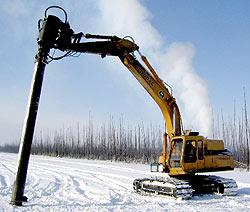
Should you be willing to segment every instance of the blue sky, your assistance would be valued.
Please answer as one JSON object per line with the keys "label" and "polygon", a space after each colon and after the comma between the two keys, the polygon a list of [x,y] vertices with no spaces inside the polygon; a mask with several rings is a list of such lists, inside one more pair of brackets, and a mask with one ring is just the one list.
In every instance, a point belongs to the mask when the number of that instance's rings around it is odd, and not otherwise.
{"label": "blue sky", "polygon": [[223,107],[232,106],[232,99],[237,97],[239,102],[242,95],[242,88],[244,85],[249,92],[249,71],[250,35],[250,1],[187,1],[160,1],[162,4],[149,3],[148,6],[153,15],[152,23],[160,32],[166,36],[167,43],[178,41],[185,41],[190,42],[195,46],[196,54],[193,61],[196,72],[204,79],[208,82],[210,99],[215,107]]}
{"label": "blue sky", "polygon": [[[250,79],[249,75],[250,65],[249,57],[250,53],[250,1],[171,1],[162,0],[154,1],[145,0],[118,1],[45,1],[17,0],[11,1],[3,0],[0,10],[1,37],[0,62],[1,67],[0,88],[0,144],[15,141],[20,137],[34,65],[34,57],[36,50],[37,24],[38,18],[43,18],[46,7],[56,4],[64,7],[68,14],[69,21],[72,27],[76,32],[80,31],[101,34],[115,34],[122,37],[129,34],[133,36],[143,52],[157,69],[164,80],[173,86],[177,100],[180,105],[186,128],[199,129],[199,125],[205,119],[209,119],[209,113],[195,117],[194,111],[201,114],[206,108],[200,112],[196,110],[194,106],[188,106],[190,98],[192,102],[197,101],[201,107],[208,105],[212,107],[214,111],[224,110],[225,115],[232,113],[234,98],[239,109],[242,105],[243,87],[245,85],[248,102],[250,91]],[[147,94],[116,58],[107,58],[103,59],[95,55],[82,55],[77,58],[69,58],[53,62],[47,66],[43,86],[36,131],[52,131],[63,126],[75,126],[78,121],[84,123],[87,119],[90,111],[97,122],[107,121],[110,115],[117,117],[122,115],[128,123],[134,124],[139,122],[163,124],[161,113],[155,104]],[[197,93],[197,86],[188,92],[188,98],[184,97],[182,81],[178,81],[178,74],[186,75],[185,71],[189,72],[198,85],[203,85],[204,92]],[[169,72],[164,73],[160,70],[174,66],[169,58],[177,60],[179,56],[184,59],[188,67],[179,72]],[[195,122],[189,121],[201,118]]]}

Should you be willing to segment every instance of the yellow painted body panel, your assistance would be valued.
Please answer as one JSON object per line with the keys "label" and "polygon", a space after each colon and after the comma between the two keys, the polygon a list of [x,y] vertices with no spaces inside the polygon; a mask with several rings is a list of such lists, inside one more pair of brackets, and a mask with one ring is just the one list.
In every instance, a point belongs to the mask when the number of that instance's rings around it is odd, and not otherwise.
{"label": "yellow painted body panel", "polygon": [[216,155],[212,156],[205,156],[205,160],[204,167],[207,168],[216,168],[229,167],[233,168],[234,166],[234,161],[232,156],[220,155]]}
{"label": "yellow painted body panel", "polygon": [[182,169],[184,168],[173,168],[175,169],[170,169],[169,174],[169,176],[181,175],[188,174]]}
{"label": "yellow painted body panel", "polygon": [[207,148],[207,150],[224,150],[224,142],[222,140],[218,140],[206,139],[206,142],[204,148]]}

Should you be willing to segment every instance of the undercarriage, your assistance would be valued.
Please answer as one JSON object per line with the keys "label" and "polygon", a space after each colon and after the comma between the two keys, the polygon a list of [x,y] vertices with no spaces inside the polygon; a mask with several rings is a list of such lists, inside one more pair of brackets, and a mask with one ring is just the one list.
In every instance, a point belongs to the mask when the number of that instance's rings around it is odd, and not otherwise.
{"label": "undercarriage", "polygon": [[237,185],[234,180],[212,175],[194,175],[184,179],[168,177],[163,177],[145,178],[135,179],[133,183],[133,187],[136,192],[143,194],[158,194],[163,195],[172,196],[176,198],[186,199],[190,199],[193,195],[204,194],[215,193],[227,196],[232,196],[237,194]]}

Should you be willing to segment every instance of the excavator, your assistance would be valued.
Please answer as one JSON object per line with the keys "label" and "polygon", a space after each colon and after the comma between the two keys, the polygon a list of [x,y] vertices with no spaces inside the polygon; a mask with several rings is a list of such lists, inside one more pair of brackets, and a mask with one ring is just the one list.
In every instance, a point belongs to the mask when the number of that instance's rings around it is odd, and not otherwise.
{"label": "excavator", "polygon": [[[200,174],[206,172],[214,172],[234,169],[234,160],[232,154],[224,146],[223,140],[218,140],[208,139],[196,132],[188,130],[184,131],[182,125],[182,121],[179,108],[169,86],[160,78],[145,56],[140,52],[139,47],[131,37],[120,38],[116,36],[99,35],[79,33],[74,33],[67,21],[66,17],[64,22],[56,16],[46,14],[48,8],[45,12],[45,18],[40,20],[38,25],[39,35],[37,40],[39,45],[37,57],[37,60],[43,63],[47,63],[53,60],[57,60],[67,56],[73,56],[77,53],[85,53],[98,54],[103,58],[107,56],[113,56],[118,57],[123,64],[143,87],[159,107],[165,120],[165,132],[163,136],[163,142],[162,153],[156,163],[151,164],[151,171],[166,173],[155,177],[147,178],[139,178],[134,180],[133,185],[134,191],[141,194],[157,194],[171,196],[183,199],[190,199],[194,194],[209,193],[217,193],[225,195],[236,195],[237,191],[237,184],[233,179],[229,179],[214,175]],[[59,50],[65,52],[62,56],[58,57],[49,54],[51,49]],[[93,40],[89,42],[81,42],[81,38]],[[139,59],[134,55],[138,51]],[[65,12],[62,8],[57,7]]]}

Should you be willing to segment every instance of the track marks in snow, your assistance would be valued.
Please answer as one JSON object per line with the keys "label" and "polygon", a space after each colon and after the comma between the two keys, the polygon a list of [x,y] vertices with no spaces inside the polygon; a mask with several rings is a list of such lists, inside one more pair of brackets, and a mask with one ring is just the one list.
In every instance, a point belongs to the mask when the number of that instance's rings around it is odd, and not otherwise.
{"label": "track marks in snow", "polygon": [[[25,194],[29,199],[28,203],[25,203],[21,211],[43,211],[47,210],[52,211],[167,211],[172,210],[181,211],[202,211],[205,207],[207,211],[250,211],[249,200],[250,202],[250,174],[243,179],[243,173],[231,172],[232,176],[237,176],[239,188],[239,195],[235,197],[228,197],[213,195],[196,196],[192,200],[186,201],[172,199],[171,197],[153,196],[142,196],[133,192],[132,183],[134,178],[147,177],[154,174],[149,172],[148,167],[144,165],[98,161],[57,158],[37,156],[31,156],[26,186],[26,190]],[[8,204],[11,195],[13,182],[15,174],[17,155],[0,153],[0,211],[11,211],[14,209]],[[230,173],[225,173],[224,177],[230,177]]]}
{"label": "track marks in snow", "polygon": [[[71,205],[74,203],[78,202],[78,206],[82,206],[87,205],[91,205],[93,202],[107,205],[110,204],[112,205],[119,202],[124,202],[124,200],[119,193],[122,190],[128,190],[127,194],[131,192],[126,188],[128,187],[119,181],[121,176],[108,173],[96,172],[85,169],[73,168],[68,167],[66,168],[61,165],[49,164],[41,162],[39,164],[35,165],[32,163],[30,167],[30,172],[40,173],[40,184],[47,180],[50,175],[50,182],[46,184],[41,188],[37,187],[37,181],[33,176],[30,177],[30,181],[36,182],[31,186],[28,180],[28,186],[33,187],[33,194],[31,194],[32,198],[31,197],[30,201],[40,198],[45,198],[45,196],[50,196],[48,197],[55,200],[49,200],[53,202],[55,201],[67,205]],[[126,179],[128,177],[122,177]]]}

